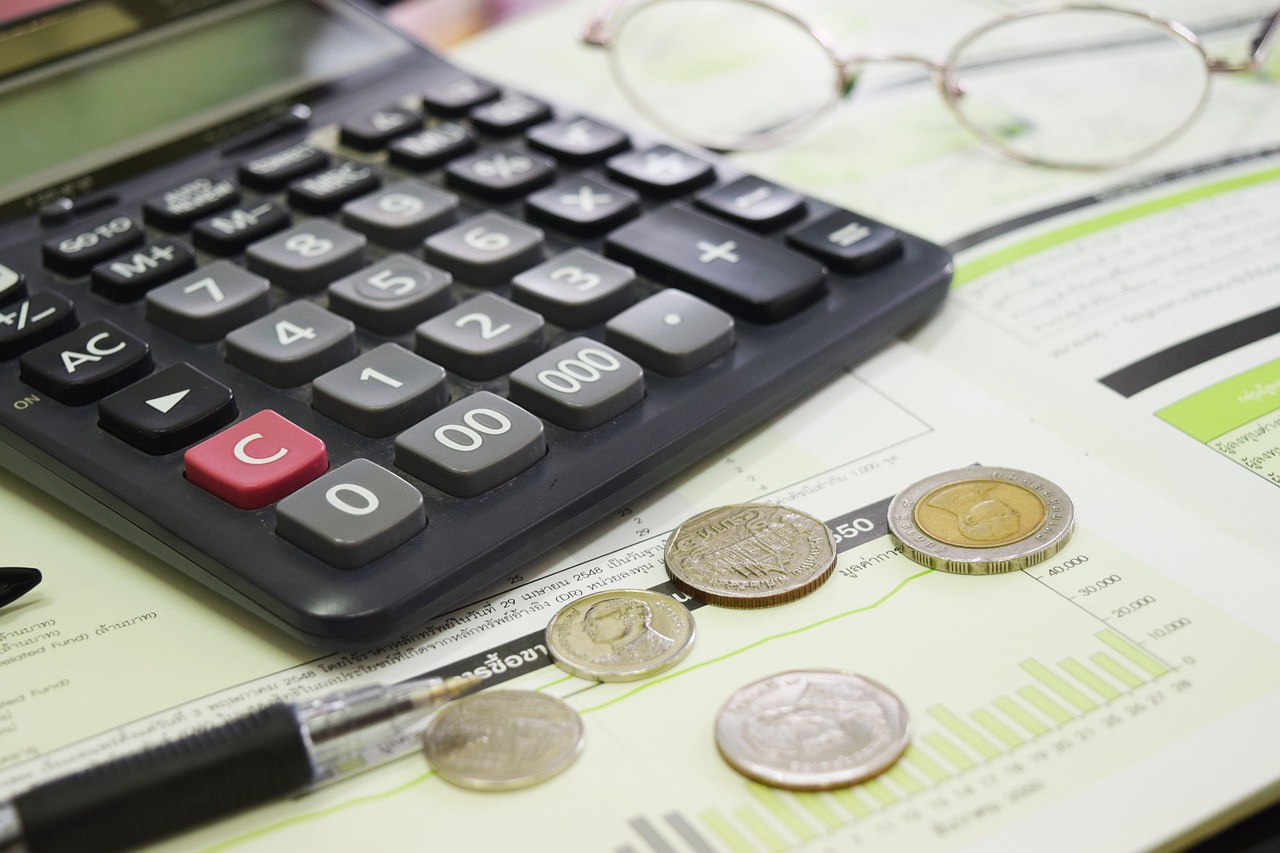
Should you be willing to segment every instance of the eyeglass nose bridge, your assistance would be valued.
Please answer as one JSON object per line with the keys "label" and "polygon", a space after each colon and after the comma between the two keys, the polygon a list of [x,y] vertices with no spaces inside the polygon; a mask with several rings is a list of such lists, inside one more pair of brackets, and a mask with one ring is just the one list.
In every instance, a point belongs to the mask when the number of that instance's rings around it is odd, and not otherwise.
{"label": "eyeglass nose bridge", "polygon": [[937,85],[941,85],[945,79],[947,70],[945,65],[929,58],[917,54],[886,52],[868,52],[839,57],[836,62],[839,76],[841,98],[845,98],[850,95],[865,67],[869,65],[894,63],[922,66]]}

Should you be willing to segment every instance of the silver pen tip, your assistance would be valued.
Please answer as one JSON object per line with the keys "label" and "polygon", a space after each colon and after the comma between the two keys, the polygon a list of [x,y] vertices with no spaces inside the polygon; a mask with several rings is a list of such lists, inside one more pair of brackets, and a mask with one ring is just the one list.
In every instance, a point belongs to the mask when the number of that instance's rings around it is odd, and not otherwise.
{"label": "silver pen tip", "polygon": [[[470,691],[482,683],[483,679],[480,675],[469,674],[442,679],[431,679],[426,683],[412,690],[409,697],[413,704],[420,708],[432,708],[437,707]],[[404,686],[414,686],[411,681]]]}

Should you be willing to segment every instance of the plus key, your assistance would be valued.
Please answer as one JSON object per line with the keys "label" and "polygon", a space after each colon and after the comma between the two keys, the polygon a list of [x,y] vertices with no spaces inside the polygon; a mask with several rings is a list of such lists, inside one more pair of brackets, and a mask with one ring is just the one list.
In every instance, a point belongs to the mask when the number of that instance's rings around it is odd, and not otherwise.
{"label": "plus key", "polygon": [[814,261],[721,220],[681,207],[662,208],[613,232],[606,240],[606,253],[646,275],[697,296],[745,320],[764,323],[780,321],[816,301],[824,293],[825,268]]}

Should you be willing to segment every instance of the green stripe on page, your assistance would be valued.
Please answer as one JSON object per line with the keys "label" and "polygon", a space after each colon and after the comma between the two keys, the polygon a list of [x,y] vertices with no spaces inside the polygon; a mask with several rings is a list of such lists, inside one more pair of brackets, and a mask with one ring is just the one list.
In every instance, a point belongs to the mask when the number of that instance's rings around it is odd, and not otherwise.
{"label": "green stripe on page", "polygon": [[1152,215],[1216,196],[1280,178],[1280,167],[1273,167],[1248,174],[1236,176],[1156,198],[1051,230],[964,263],[957,268],[952,285],[953,289],[961,287],[980,277],[1024,258],[1087,236]]}

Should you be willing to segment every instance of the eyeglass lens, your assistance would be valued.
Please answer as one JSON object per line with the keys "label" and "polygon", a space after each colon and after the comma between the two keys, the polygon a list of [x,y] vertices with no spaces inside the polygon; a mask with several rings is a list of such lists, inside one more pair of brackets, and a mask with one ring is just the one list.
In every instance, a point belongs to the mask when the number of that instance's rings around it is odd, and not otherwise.
{"label": "eyeglass lens", "polygon": [[1175,135],[1197,113],[1207,92],[1208,74],[1203,55],[1196,45],[1169,28],[1141,16],[1107,10],[1065,9],[1011,19],[980,31],[957,46],[949,60],[949,98],[958,116],[976,133],[1015,156],[1032,161],[1063,165],[1098,166],[1122,163],[1140,156]]}
{"label": "eyeglass lens", "polygon": [[838,73],[832,58],[808,31],[778,11],[738,0],[656,0],[636,7],[620,26],[610,55],[615,76],[632,101],[656,123],[686,140],[714,149],[747,149],[775,141],[831,106],[838,97]]}

